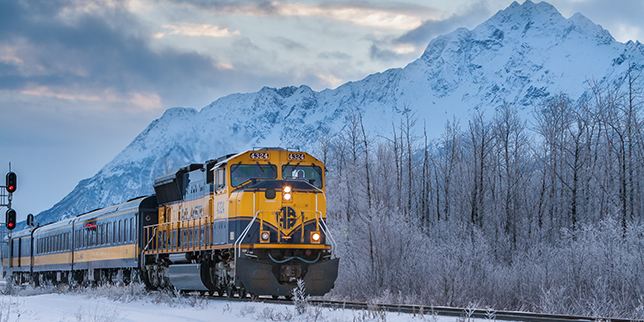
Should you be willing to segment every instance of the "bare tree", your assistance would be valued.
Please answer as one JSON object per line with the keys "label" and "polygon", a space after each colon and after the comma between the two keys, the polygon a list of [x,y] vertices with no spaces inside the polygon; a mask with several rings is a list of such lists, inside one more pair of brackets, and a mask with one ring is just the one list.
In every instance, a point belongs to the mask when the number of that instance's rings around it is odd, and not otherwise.
{"label": "bare tree", "polygon": [[510,237],[513,247],[516,247],[517,239],[517,235],[518,215],[521,202],[520,197],[520,193],[524,187],[524,180],[527,175],[527,164],[526,159],[528,151],[528,140],[525,130],[525,122],[519,117],[517,108],[509,103],[505,103],[497,109],[494,121],[496,148],[499,158],[499,165],[498,174],[502,189],[503,201],[501,206],[505,213],[504,231]]}
{"label": "bare tree", "polygon": [[486,184],[486,180],[489,170],[489,157],[493,150],[494,143],[490,124],[486,122],[482,111],[478,110],[469,121],[469,148],[471,151],[471,157],[470,159],[473,178],[473,182],[471,190],[471,223],[477,227],[482,228],[485,209],[484,203],[487,190]]}

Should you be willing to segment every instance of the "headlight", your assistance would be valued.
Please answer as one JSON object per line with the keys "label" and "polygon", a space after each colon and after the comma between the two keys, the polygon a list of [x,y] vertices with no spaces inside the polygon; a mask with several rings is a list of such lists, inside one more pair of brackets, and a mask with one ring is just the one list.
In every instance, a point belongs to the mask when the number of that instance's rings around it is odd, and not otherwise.
{"label": "headlight", "polygon": [[264,242],[269,242],[270,238],[270,232],[268,231],[262,231],[260,235],[261,241],[261,242],[266,243]]}
{"label": "headlight", "polygon": [[319,232],[317,231],[312,231],[310,237],[311,235],[311,242],[314,243],[320,243],[321,236]]}
{"label": "headlight", "polygon": [[292,192],[291,194],[292,189],[291,186],[286,185],[283,189],[283,200],[286,201],[290,201],[292,198]]}

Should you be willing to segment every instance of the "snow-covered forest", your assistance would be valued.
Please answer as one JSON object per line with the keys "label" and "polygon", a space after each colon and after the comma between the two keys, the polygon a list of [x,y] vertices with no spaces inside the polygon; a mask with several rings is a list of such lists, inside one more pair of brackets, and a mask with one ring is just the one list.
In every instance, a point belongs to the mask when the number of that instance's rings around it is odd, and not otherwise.
{"label": "snow-covered forest", "polygon": [[590,81],[587,94],[575,102],[564,93],[553,95],[539,106],[529,107],[507,104],[476,111],[466,120],[455,119],[447,124],[440,139],[432,140],[426,136],[423,121],[410,112],[392,124],[390,137],[371,136],[364,128],[361,114],[354,114],[338,137],[320,139],[316,154],[327,164],[328,220],[335,234],[342,266],[332,296],[362,299],[387,298],[393,301],[438,305],[491,307],[498,309],[619,317],[644,317],[644,149],[642,101],[640,72],[633,69],[619,85]]}

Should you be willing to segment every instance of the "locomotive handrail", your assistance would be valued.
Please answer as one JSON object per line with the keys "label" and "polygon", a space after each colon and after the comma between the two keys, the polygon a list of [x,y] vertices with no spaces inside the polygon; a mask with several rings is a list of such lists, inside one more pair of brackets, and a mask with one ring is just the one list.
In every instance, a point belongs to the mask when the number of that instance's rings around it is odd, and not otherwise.
{"label": "locomotive handrail", "polygon": [[233,247],[234,253],[236,258],[241,255],[241,243],[248,233],[252,225],[256,219],[260,211],[256,211],[253,218],[242,232],[235,242],[234,241]]}
{"label": "locomotive handrail", "polygon": [[[256,211],[253,218],[244,230],[233,244],[234,265],[235,267],[234,271],[234,275],[236,278],[237,264],[237,257],[241,256],[241,244],[251,227],[253,223],[256,219],[260,211]],[[239,256],[237,253],[239,249]]]}
{"label": "locomotive handrail", "polygon": [[[206,218],[199,218],[189,222],[183,221],[177,221],[154,224],[144,227],[144,238],[147,239],[149,235],[151,237],[143,251],[155,252],[171,250],[180,250],[184,251],[205,250],[212,242],[212,236],[210,232],[212,227],[212,223],[205,222]],[[150,244],[157,238],[157,247],[151,250]],[[169,236],[160,234],[165,231]],[[176,225],[175,229],[171,228]],[[176,235],[171,232],[175,231]]]}
{"label": "locomotive handrail", "polygon": [[[329,237],[332,243],[332,248],[331,252],[333,257],[334,251],[336,249],[337,245],[334,238],[333,237],[330,233],[330,230],[327,225],[325,220],[322,218],[322,214],[318,209],[318,205],[317,194],[315,199],[316,205],[315,204],[316,212],[316,221],[317,219],[317,214],[319,211],[320,215],[320,220],[317,222],[321,222],[324,227],[320,226],[325,235]],[[326,203],[326,194],[327,193],[323,192],[321,194],[324,199],[325,205]]]}
{"label": "locomotive handrail", "polygon": [[[331,234],[330,235],[330,230],[327,225],[325,221],[322,217],[322,212],[317,210],[313,211],[302,211],[302,213],[309,212],[311,212],[315,214],[315,218],[317,226],[321,229],[324,234],[330,239],[332,248],[332,254],[337,245],[335,240]],[[304,230],[304,216],[302,216],[302,233]]]}
{"label": "locomotive handrail", "polygon": [[[143,252],[147,251],[148,248],[150,244],[156,235],[157,229],[157,227],[155,226],[151,237],[150,238],[147,243],[143,250]],[[153,228],[151,227],[145,227],[147,231],[148,229],[149,228]]]}
{"label": "locomotive handrail", "polygon": [[[337,245],[334,238],[333,237],[330,233],[330,231],[325,221],[322,217],[320,211],[316,211],[316,222],[321,223],[320,227],[323,232],[324,232],[325,236],[329,238],[332,244],[332,248],[331,252],[333,256],[333,254],[335,249],[336,249]],[[318,219],[318,213],[320,213],[320,217]]]}

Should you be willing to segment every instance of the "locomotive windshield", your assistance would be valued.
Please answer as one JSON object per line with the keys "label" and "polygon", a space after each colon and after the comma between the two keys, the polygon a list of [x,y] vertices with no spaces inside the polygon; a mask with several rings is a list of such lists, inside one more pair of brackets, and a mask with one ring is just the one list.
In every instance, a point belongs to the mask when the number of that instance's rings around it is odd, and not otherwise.
{"label": "locomotive windshield", "polygon": [[277,179],[277,169],[275,165],[246,164],[235,164],[230,167],[231,177],[231,186],[238,186],[250,180],[255,179]]}
{"label": "locomotive windshield", "polygon": [[315,166],[305,166],[296,164],[294,165],[283,165],[282,170],[283,178],[289,180],[305,180],[318,188],[322,188],[322,171],[321,167]]}

